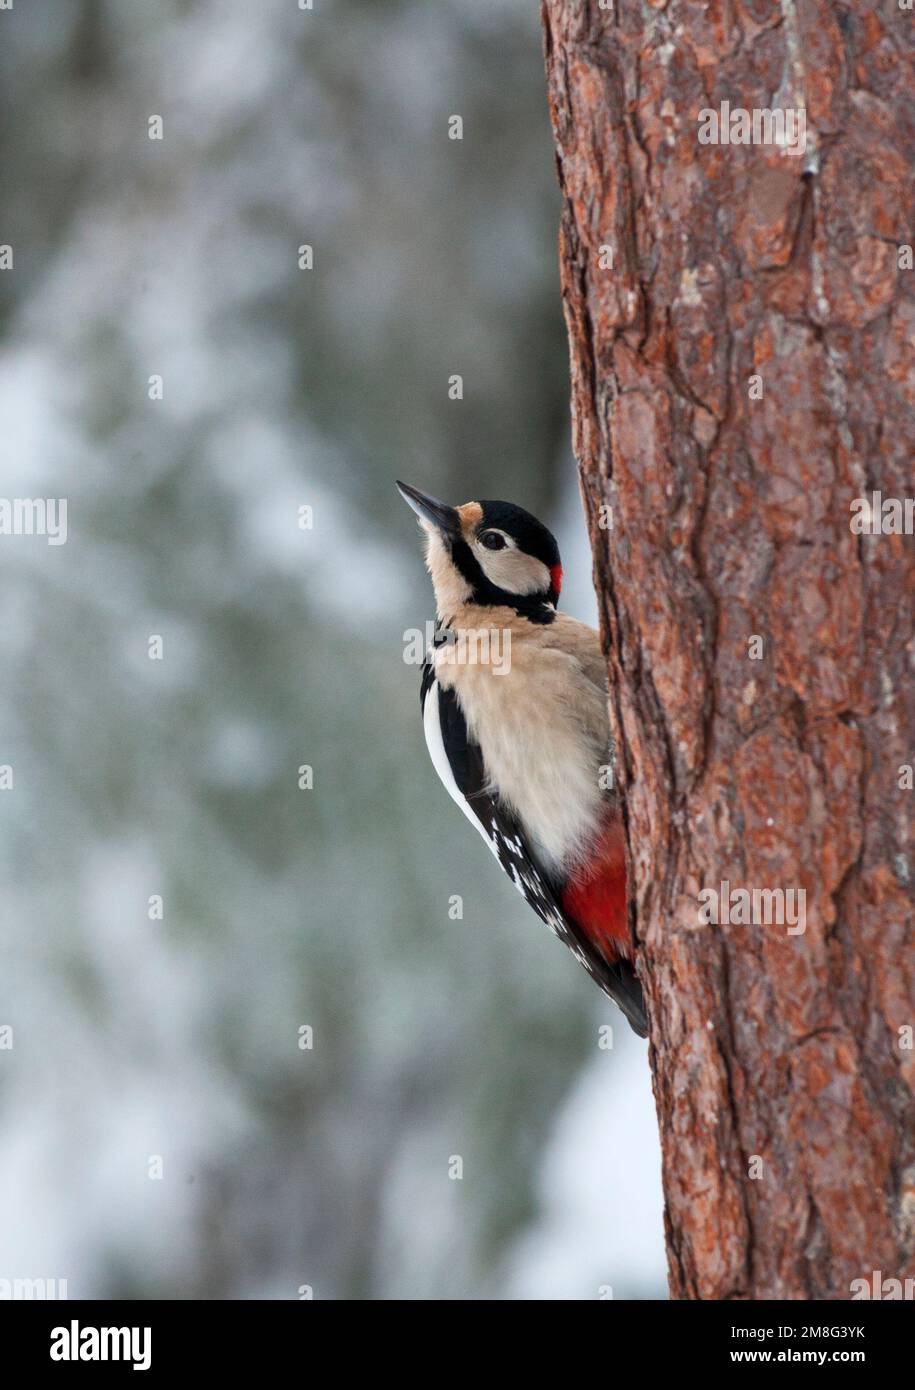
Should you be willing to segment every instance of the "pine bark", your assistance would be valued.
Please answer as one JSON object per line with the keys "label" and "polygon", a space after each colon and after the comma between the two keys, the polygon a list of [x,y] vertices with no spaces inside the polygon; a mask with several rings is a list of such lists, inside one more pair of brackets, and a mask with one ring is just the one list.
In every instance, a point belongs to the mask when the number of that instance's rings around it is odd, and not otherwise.
{"label": "pine bark", "polygon": [[[682,1299],[850,1299],[856,1279],[915,1275],[915,929],[910,766],[915,757],[915,537],[852,532],[854,498],[910,499],[915,491],[915,275],[900,248],[913,243],[915,17],[888,4],[857,0],[853,8],[812,0],[711,2],[543,0],[549,98],[564,205],[560,238],[561,283],[571,349],[573,439],[592,542],[626,819],[631,908],[651,1020],[650,1060],[661,1135],[671,1296]],[[697,115],[725,100],[748,110],[781,105],[806,111],[806,151],[799,157],[773,145],[700,145]],[[794,936],[777,925],[699,925],[700,892],[726,881],[734,888],[806,890],[806,931]]]}

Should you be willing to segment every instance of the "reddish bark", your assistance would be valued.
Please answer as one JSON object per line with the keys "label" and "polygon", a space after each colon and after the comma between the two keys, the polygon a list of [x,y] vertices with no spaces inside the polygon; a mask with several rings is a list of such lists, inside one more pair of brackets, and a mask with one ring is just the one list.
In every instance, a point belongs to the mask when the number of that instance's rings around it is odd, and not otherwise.
{"label": "reddish bark", "polygon": [[[655,0],[603,10],[597,0],[545,0],[543,10],[549,93],[562,191],[561,278],[571,349],[574,444],[589,521],[611,678],[611,709],[625,794],[630,897],[651,1018],[651,1059],[662,1140],[671,1295],[681,1298],[850,1298],[853,1279],[915,1274],[915,1057],[907,1030],[915,1024],[913,797],[901,768],[915,761],[915,538],[851,533],[851,500],[877,491],[900,500],[915,493],[915,270],[899,269],[898,245],[913,242],[915,17],[886,4],[857,0],[853,9],[814,0],[714,0],[709,6]],[[807,154],[797,158],[772,145],[699,145],[697,113],[726,99],[743,108],[806,108]],[[736,887],[805,889],[806,933],[762,925],[698,926],[698,893],[727,879]],[[762,637],[762,660],[749,657],[751,636]],[[613,269],[601,269],[601,247],[612,247]],[[750,377],[761,377],[762,399],[750,399]],[[613,529],[602,528],[601,505],[612,507]]]}

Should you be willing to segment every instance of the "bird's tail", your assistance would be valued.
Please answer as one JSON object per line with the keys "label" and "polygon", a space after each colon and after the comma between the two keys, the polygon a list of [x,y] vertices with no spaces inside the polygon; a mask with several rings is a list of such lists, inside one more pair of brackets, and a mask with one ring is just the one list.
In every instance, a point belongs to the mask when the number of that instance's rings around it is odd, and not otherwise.
{"label": "bird's tail", "polygon": [[645,1038],[648,1034],[648,1023],[641,984],[630,961],[621,956],[606,969],[607,981],[605,987],[608,994],[618,1005],[626,1017],[632,1028],[640,1037]]}

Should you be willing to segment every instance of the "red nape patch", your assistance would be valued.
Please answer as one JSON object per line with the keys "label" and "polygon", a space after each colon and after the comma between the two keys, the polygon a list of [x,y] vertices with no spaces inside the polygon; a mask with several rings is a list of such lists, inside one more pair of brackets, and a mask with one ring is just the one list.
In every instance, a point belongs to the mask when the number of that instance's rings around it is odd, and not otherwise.
{"label": "red nape patch", "polygon": [[631,948],[627,914],[625,858],[622,829],[619,819],[614,817],[606,826],[590,859],[576,874],[562,892],[561,903],[564,910],[584,931],[593,944],[611,961],[622,955],[630,956]]}
{"label": "red nape patch", "polygon": [[553,589],[558,595],[561,591],[562,586],[563,570],[561,564],[555,564],[550,567],[551,584]]}

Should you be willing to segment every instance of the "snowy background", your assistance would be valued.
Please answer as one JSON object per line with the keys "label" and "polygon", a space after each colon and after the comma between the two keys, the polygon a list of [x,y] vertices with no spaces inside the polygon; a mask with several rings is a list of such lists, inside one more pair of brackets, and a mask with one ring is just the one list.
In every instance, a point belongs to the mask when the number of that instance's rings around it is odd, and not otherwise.
{"label": "snowy background", "polygon": [[[555,526],[563,549],[569,611],[593,619],[589,561],[569,451],[568,368],[557,275],[558,200],[534,0],[316,0],[309,12],[286,0],[19,0],[0,16],[0,243],[13,247],[13,268],[0,272],[0,462],[4,497],[67,497],[69,540],[0,536],[0,764],[13,768],[13,789],[0,791],[0,1021],[14,1041],[0,1052],[0,1278],[67,1278],[70,1297],[296,1297],[304,1284],[319,1298],[584,1298],[665,1297],[658,1152],[645,1047],[499,873],[438,784],[421,740],[417,668],[403,663],[404,631],[432,615],[415,524],[392,487],[396,475],[456,502],[480,495],[515,499]],[[451,374],[464,376],[464,400],[448,399]],[[300,245],[314,246],[314,269],[298,269]],[[314,789],[298,789],[300,765],[314,767]],[[448,140],[451,115],[462,115],[464,140]],[[314,508],[313,530],[299,529],[299,507]],[[448,918],[452,894],[463,896],[463,920]],[[149,660],[150,636],[162,636],[163,660]],[[148,139],[150,116],[161,116],[164,139]]]}

